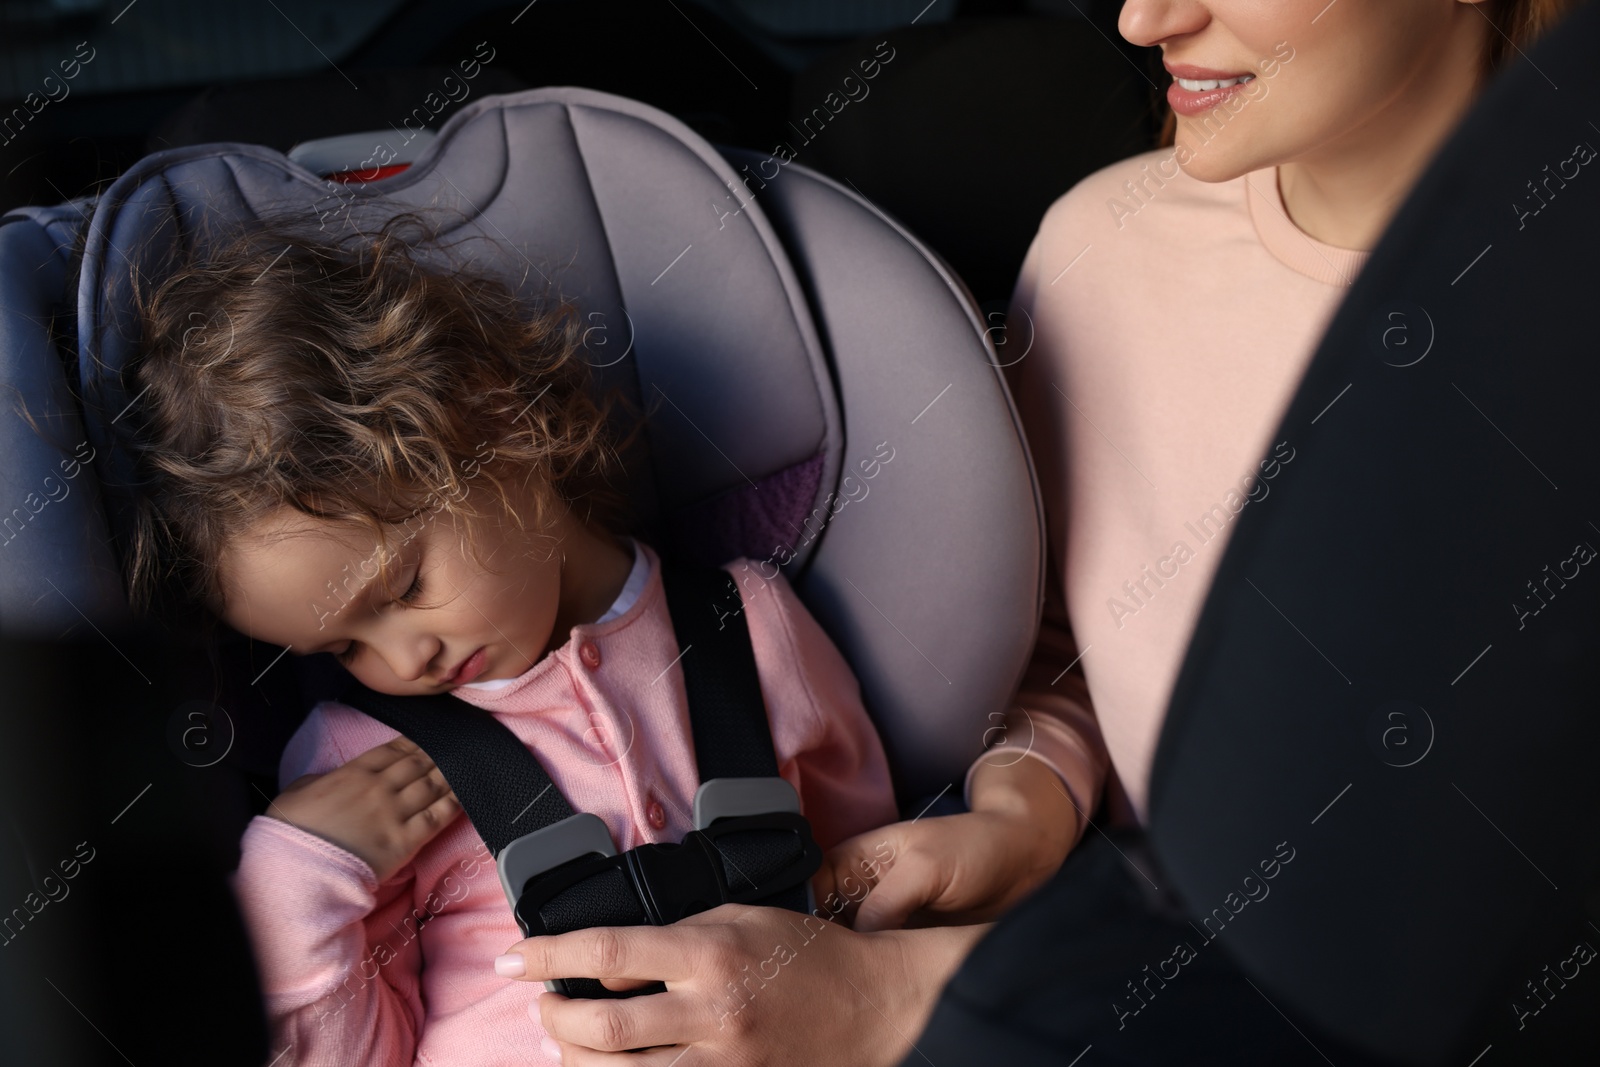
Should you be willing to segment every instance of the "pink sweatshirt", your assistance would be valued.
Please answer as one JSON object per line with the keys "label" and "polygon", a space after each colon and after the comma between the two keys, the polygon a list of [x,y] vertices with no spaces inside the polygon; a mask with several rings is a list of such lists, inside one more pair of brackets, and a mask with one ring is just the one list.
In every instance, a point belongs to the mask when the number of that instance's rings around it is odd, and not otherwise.
{"label": "pink sweatshirt", "polygon": [[[233,885],[254,944],[264,988],[278,1066],[549,1064],[539,1047],[543,1031],[527,1012],[543,985],[499,978],[491,961],[521,937],[498,881],[493,859],[465,816],[458,818],[382,885],[366,862],[340,847],[274,818],[256,816],[247,828]],[[664,599],[656,553],[640,544],[647,570],[638,598],[615,619],[574,627],[569,641],[499,690],[458,687],[454,695],[490,711],[530,747],[574,809],[600,815],[620,852],[647,841],[677,841],[692,828],[690,806],[698,785],[679,652]],[[739,560],[727,567],[738,579],[781,773],[797,790],[821,847],[897,819],[885,755],[845,661],[781,576],[766,584]],[[347,706],[326,701],[315,708],[291,740],[281,761],[280,784],[331,769],[396,736],[394,730]]]}
{"label": "pink sweatshirt", "polygon": [[1274,167],[1213,185],[1186,176],[1164,148],[1117,163],[1083,180],[1049,209],[1022,267],[1008,327],[1007,349],[1026,352],[1009,373],[1046,502],[1050,569],[1044,626],[1007,735],[1044,737],[1077,803],[1089,811],[1111,763],[1139,818],[1144,818],[1151,762],[1173,684],[1202,603],[1238,513],[1270,496],[1274,478],[1292,479],[1296,443],[1271,437],[1325,327],[1368,254],[1319,243],[1299,229],[1285,213]]}

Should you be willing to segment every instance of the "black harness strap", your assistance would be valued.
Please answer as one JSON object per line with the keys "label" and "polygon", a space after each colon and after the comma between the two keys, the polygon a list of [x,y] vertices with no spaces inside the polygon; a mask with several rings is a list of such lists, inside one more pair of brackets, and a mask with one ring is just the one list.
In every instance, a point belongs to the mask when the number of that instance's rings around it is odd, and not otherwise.
{"label": "black harness strap", "polygon": [[[674,631],[679,645],[699,777],[702,783],[719,778],[779,776],[779,769],[742,600],[735,577],[722,569],[686,568],[663,562],[663,580]],[[715,846],[730,887],[764,884],[793,860],[793,843],[781,834],[751,832],[722,837]],[[805,884],[767,899],[770,904],[804,912],[808,898]]]}
{"label": "black harness strap", "polygon": [[686,567],[662,562],[662,576],[673,627],[679,645],[699,777],[702,782],[718,778],[778,776],[778,767],[749,633],[736,580],[726,570]]}

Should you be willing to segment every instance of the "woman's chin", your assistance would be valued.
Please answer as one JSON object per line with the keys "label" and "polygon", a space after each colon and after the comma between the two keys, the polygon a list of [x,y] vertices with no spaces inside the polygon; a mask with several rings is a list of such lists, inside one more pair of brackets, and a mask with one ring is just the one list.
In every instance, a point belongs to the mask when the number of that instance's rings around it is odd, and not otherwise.
{"label": "woman's chin", "polygon": [[1186,140],[1180,127],[1174,146],[1175,160],[1189,178],[1208,183],[1227,182],[1272,164],[1272,160],[1236,151],[1231,151],[1217,139],[1207,142],[1192,143]]}

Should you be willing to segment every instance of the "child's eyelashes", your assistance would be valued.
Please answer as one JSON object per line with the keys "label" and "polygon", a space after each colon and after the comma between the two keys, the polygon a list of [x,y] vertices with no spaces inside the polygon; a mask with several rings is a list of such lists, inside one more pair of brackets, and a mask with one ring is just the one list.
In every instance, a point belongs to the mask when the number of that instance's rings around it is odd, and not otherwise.
{"label": "child's eyelashes", "polygon": [[[420,562],[409,588],[389,602],[414,607],[424,592]],[[330,652],[341,664],[348,666],[353,661],[356,647],[355,642],[350,640],[343,648]]]}
{"label": "child's eyelashes", "polygon": [[419,564],[415,577],[408,589],[397,598],[398,602],[409,605],[413,604],[421,597],[422,586],[421,568]]}

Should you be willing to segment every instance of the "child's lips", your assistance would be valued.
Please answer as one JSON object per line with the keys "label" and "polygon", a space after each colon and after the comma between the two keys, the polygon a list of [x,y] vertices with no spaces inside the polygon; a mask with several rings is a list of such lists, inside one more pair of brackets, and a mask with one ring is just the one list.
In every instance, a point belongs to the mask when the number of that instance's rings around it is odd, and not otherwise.
{"label": "child's lips", "polygon": [[451,686],[465,684],[471,681],[485,669],[487,657],[486,646],[476,650],[465,660],[444,680],[443,684]]}

